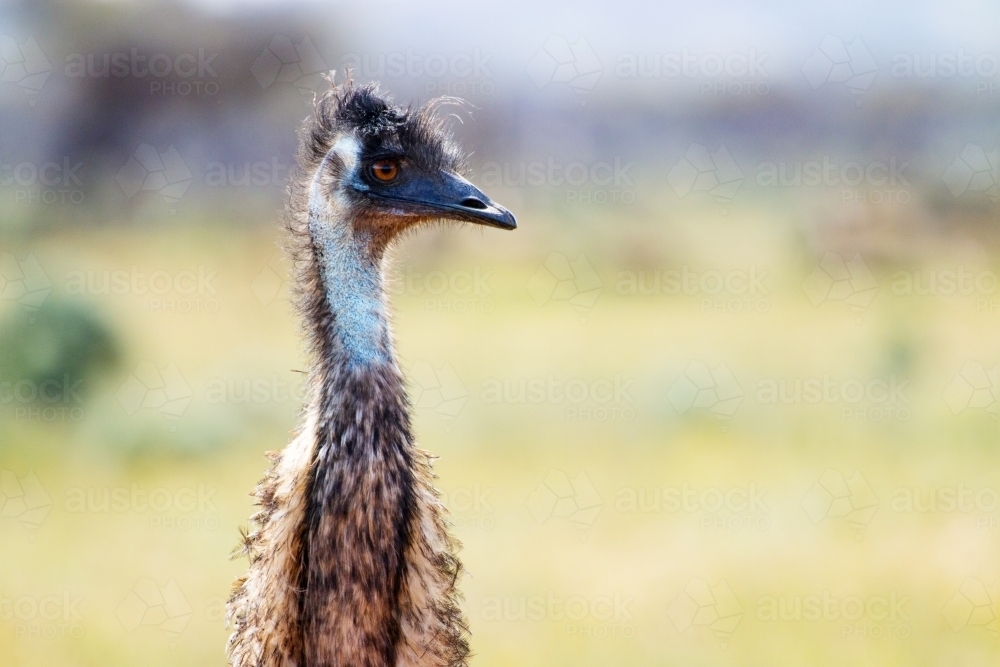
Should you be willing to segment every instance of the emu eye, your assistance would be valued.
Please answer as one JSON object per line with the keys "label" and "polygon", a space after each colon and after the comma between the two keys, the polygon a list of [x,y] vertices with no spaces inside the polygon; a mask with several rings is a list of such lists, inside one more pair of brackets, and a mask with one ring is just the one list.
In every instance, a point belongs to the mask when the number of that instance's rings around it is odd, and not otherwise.
{"label": "emu eye", "polygon": [[380,160],[371,165],[371,174],[378,180],[384,182],[392,182],[398,175],[399,171],[399,167],[398,163],[392,160]]}

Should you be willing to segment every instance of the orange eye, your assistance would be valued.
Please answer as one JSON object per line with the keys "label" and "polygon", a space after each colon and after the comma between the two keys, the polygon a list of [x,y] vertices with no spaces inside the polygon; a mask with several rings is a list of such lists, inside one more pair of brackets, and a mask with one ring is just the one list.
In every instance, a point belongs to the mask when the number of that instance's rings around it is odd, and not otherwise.
{"label": "orange eye", "polygon": [[371,173],[378,181],[387,182],[393,181],[397,176],[400,169],[397,162],[390,160],[381,160],[374,163],[371,167]]}

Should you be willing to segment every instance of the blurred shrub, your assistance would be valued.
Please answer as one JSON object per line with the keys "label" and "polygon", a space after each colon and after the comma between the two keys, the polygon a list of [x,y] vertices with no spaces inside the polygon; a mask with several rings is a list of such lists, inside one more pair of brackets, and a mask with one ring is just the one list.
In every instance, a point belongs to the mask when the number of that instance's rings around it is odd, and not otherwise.
{"label": "blurred shrub", "polygon": [[120,345],[112,328],[93,310],[77,303],[49,299],[39,310],[30,312],[22,308],[12,309],[0,323],[0,381],[10,384],[11,390],[19,392],[18,401],[45,400],[39,390],[46,381],[63,393],[70,390],[79,396],[91,390],[96,378],[113,370],[117,364],[120,356]]}

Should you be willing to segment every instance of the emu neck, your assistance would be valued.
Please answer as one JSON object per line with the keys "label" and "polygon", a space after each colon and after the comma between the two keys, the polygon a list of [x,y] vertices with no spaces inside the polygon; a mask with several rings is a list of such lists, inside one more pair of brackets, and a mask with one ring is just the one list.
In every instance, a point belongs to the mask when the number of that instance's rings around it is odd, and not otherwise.
{"label": "emu neck", "polygon": [[396,665],[397,646],[401,636],[400,601],[414,511],[415,465],[407,404],[401,378],[393,359],[382,288],[381,252],[373,252],[372,240],[348,221],[336,219],[336,202],[322,202],[315,185],[310,200],[310,227],[330,316],[321,315],[318,322],[325,338],[317,410],[316,452],[308,494],[300,604],[304,662],[309,667],[391,667]]}
{"label": "emu neck", "polygon": [[391,360],[391,344],[385,310],[381,261],[381,253],[375,249],[370,233],[357,230],[348,222],[336,219],[336,215],[318,193],[319,188],[314,184],[309,203],[310,231],[319,255],[318,259],[328,305],[334,317],[333,331],[341,356],[340,362],[352,367],[385,364]]}

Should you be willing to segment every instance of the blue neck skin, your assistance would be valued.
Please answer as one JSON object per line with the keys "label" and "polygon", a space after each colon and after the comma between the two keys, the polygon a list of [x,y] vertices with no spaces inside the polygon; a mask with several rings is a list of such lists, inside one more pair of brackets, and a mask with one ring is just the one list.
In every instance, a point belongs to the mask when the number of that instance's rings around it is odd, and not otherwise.
{"label": "blue neck skin", "polygon": [[320,252],[319,262],[328,302],[334,315],[336,335],[348,366],[366,366],[389,363],[390,359],[390,343],[384,309],[381,268],[369,252],[370,235],[354,230],[350,222],[334,220],[330,214],[329,205],[320,193],[319,176],[325,169],[328,153],[312,182],[309,199],[309,226],[312,237]]}

